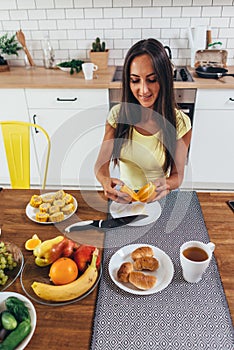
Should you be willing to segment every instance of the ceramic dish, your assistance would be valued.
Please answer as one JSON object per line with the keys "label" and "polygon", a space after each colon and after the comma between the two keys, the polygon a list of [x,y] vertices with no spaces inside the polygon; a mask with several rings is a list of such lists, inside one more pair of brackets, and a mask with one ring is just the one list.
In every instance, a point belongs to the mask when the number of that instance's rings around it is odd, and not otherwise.
{"label": "ceramic dish", "polygon": [[25,349],[27,345],[31,339],[35,330],[37,319],[37,317],[35,309],[33,305],[30,300],[26,297],[18,293],[12,292],[3,292],[1,293],[0,294],[0,312],[1,312],[6,309],[5,304],[5,300],[9,297],[15,297],[19,299],[24,302],[26,307],[28,308],[31,319],[31,330],[29,334],[15,349],[16,350],[21,350]]}
{"label": "ceramic dish", "polygon": [[149,203],[135,202],[128,204],[123,204],[115,202],[112,202],[110,206],[110,213],[114,219],[115,218],[125,216],[140,214],[146,214],[149,216],[144,219],[131,223],[128,224],[128,226],[141,226],[149,224],[154,222],[160,217],[161,213],[161,207],[160,205],[157,201]]}
{"label": "ceramic dish", "polygon": [[70,72],[71,68],[72,67],[65,67],[57,66],[59,69],[65,72]]}
{"label": "ceramic dish", "polygon": [[[42,224],[48,225],[51,224],[57,224],[66,220],[72,216],[76,211],[78,207],[78,204],[75,198],[73,196],[73,199],[74,209],[72,213],[68,215],[64,215],[64,220],[57,222],[49,222],[51,221],[44,222],[40,222],[36,220],[36,213],[40,210],[37,208],[35,208],[30,205],[30,203],[27,204],[26,209],[26,214],[29,219],[37,223]],[[49,194],[53,194],[56,192],[51,192],[49,193],[44,193],[41,197],[45,196]]]}
{"label": "ceramic dish", "polygon": [[0,292],[2,292],[6,289],[11,285],[13,284],[13,283],[17,278],[20,274],[22,270],[24,262],[24,258],[22,253],[19,247],[13,243],[11,242],[4,242],[8,252],[12,253],[14,259],[17,263],[17,266],[12,270],[4,270],[4,272],[8,277],[8,279],[5,285],[1,285],[0,288]]}
{"label": "ceramic dish", "polygon": [[[174,267],[172,262],[169,256],[165,252],[158,248],[154,246],[147,244],[133,244],[120,248],[111,258],[109,264],[109,273],[111,278],[116,285],[120,288],[130,293],[140,295],[147,295],[155,293],[160,291],[166,288],[170,284],[174,274]],[[117,277],[117,272],[120,267],[122,263],[129,261],[129,262],[133,262],[131,258],[131,253],[136,249],[144,246],[148,246],[152,248],[154,253],[154,257],[159,261],[159,267],[156,271],[152,272],[148,271],[143,272],[147,274],[156,276],[157,281],[154,287],[148,290],[142,290],[138,289],[130,283],[124,283],[119,281]]]}
{"label": "ceramic dish", "polygon": [[41,304],[46,305],[59,306],[74,303],[85,298],[95,289],[99,282],[102,273],[102,269],[100,265],[99,273],[98,277],[95,283],[90,290],[89,290],[84,294],[79,297],[72,300],[57,302],[50,301],[39,298],[34,292],[31,286],[34,281],[50,284],[49,273],[50,266],[40,267],[35,264],[35,257],[30,257],[26,262],[23,268],[20,278],[21,284],[23,289],[27,296],[31,298],[34,301]]}

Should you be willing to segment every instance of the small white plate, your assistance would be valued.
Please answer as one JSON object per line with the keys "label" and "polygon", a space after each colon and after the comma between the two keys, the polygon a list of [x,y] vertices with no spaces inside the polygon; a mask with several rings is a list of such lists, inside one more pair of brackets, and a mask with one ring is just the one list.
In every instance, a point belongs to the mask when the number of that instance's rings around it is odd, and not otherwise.
{"label": "small white plate", "polygon": [[[111,278],[116,285],[120,288],[130,293],[140,295],[146,295],[153,294],[162,290],[166,288],[170,284],[174,274],[174,267],[172,262],[169,256],[165,252],[158,248],[154,246],[147,244],[133,244],[120,248],[111,258],[109,264],[109,273]],[[156,276],[157,280],[155,286],[148,290],[140,290],[130,283],[124,283],[119,281],[117,277],[117,272],[122,264],[123,263],[128,261],[133,262],[131,258],[131,253],[136,249],[144,246],[148,246],[152,248],[154,253],[154,257],[159,261],[159,266],[157,270],[152,272],[150,271],[143,271],[147,274]]]}
{"label": "small white plate", "polygon": [[[74,209],[72,213],[68,215],[64,215],[64,220],[57,222],[49,222],[51,221],[45,222],[40,222],[36,220],[36,213],[40,210],[37,208],[35,208],[30,205],[30,201],[27,205],[26,208],[26,214],[29,219],[37,223],[42,224],[47,224],[45,225],[52,224],[57,224],[62,222],[66,220],[72,216],[76,211],[78,207],[78,204],[75,198],[73,196],[73,199]],[[49,193],[44,193],[41,197],[45,196],[49,194],[53,194],[56,192],[51,192]]]}
{"label": "small white plate", "polygon": [[149,216],[144,219],[131,223],[128,224],[128,226],[141,226],[149,224],[154,222],[160,217],[161,213],[161,207],[159,203],[160,202],[155,201],[150,203],[135,202],[128,204],[123,204],[115,202],[112,202],[110,206],[110,213],[114,219],[115,218],[126,216],[140,214],[146,214]]}
{"label": "small white plate", "polygon": [[26,307],[28,308],[31,319],[31,330],[29,334],[15,349],[16,350],[24,350],[27,345],[32,337],[35,330],[37,319],[37,317],[35,309],[33,305],[29,299],[21,294],[14,292],[1,292],[0,295],[0,312],[1,312],[6,309],[5,302],[5,300],[9,297],[15,297],[24,302]]}
{"label": "small white plate", "polygon": [[70,72],[71,68],[72,67],[65,67],[57,66],[59,69],[65,72]]}

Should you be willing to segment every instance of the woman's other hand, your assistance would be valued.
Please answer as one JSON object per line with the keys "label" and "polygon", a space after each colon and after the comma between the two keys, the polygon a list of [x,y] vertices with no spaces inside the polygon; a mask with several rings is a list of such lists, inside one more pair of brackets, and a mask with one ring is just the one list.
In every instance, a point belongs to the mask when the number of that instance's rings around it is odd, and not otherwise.
{"label": "woman's other hand", "polygon": [[168,194],[169,194],[171,190],[170,191],[170,186],[165,178],[161,178],[156,180],[152,183],[154,183],[156,187],[156,195],[154,199],[152,200],[154,201],[158,200],[164,197]]}

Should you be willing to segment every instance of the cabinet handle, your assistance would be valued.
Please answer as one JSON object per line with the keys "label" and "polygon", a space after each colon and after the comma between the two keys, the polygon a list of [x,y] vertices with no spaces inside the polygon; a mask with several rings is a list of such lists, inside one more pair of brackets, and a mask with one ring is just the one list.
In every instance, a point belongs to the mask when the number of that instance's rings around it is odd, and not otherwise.
{"label": "cabinet handle", "polygon": [[229,98],[230,101],[234,101],[234,98],[229,97],[231,98]]}
{"label": "cabinet handle", "polygon": [[57,100],[57,101],[61,102],[68,101],[73,102],[77,100],[76,96],[75,98],[67,99],[62,99],[58,97]]}
{"label": "cabinet handle", "polygon": [[[36,124],[36,114],[34,114],[33,117],[33,123]],[[38,133],[39,132],[37,128],[35,126],[35,133]]]}

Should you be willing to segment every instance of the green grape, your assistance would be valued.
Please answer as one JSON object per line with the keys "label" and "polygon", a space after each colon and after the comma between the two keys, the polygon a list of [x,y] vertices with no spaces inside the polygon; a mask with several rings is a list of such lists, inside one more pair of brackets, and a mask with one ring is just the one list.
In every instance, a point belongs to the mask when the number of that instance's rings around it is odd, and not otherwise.
{"label": "green grape", "polygon": [[0,242],[0,285],[5,285],[8,279],[8,277],[5,271],[6,270],[12,270],[17,266],[17,262],[14,259],[12,253],[8,252],[4,242]]}

